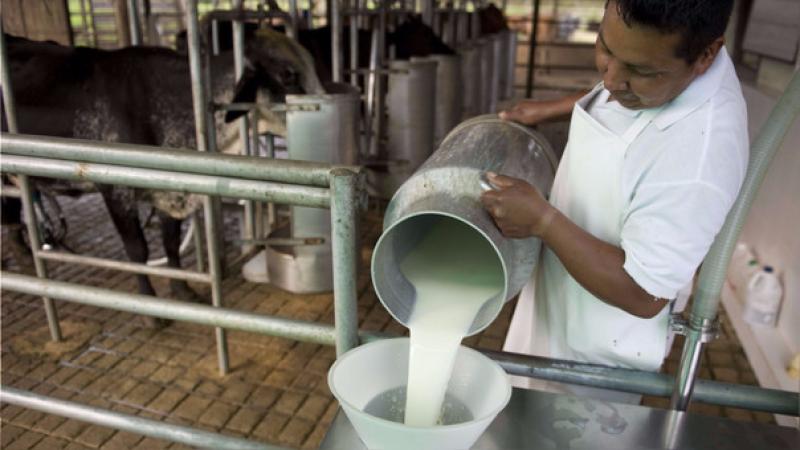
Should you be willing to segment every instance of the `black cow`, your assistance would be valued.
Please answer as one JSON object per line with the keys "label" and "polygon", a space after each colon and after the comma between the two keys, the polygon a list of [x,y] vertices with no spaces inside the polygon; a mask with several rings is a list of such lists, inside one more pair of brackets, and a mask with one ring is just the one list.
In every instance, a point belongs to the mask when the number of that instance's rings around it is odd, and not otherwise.
{"label": "black cow", "polygon": [[[20,133],[183,148],[196,148],[195,132],[189,63],[187,57],[169,49],[148,47],[135,47],[111,51],[88,48],[74,48],[6,36],[12,83],[16,100]],[[211,63],[213,102],[253,101],[259,96],[268,96],[279,101],[288,93],[324,93],[308,56],[298,45],[281,34],[267,31],[247,42],[247,71],[236,87],[237,96],[234,100],[235,79],[230,51],[214,57]],[[145,191],[121,186],[97,185],[131,261],[143,263],[148,259],[148,249],[138,216],[137,200],[151,201],[159,214],[165,251],[170,267],[180,267],[179,236],[181,221],[199,205],[200,196],[171,192]],[[238,130],[235,124],[226,124],[218,114],[215,119],[219,143],[228,143]],[[182,281],[172,280],[170,286],[175,297],[197,301],[197,295]],[[138,275],[139,293],[156,295],[146,275]],[[39,189],[50,189],[58,185],[50,180],[35,180]],[[229,121],[237,117],[237,113],[229,113],[225,119]],[[144,322],[152,326],[158,323],[150,318]]]}
{"label": "black cow", "polygon": [[[455,54],[455,51],[442,41],[429,26],[424,23],[419,15],[412,15],[386,36],[386,55],[390,47],[394,48],[396,58],[405,60],[414,57],[423,57],[435,54]],[[324,83],[332,81],[332,41],[330,25],[318,28],[298,30],[297,40],[312,56],[318,77]],[[371,47],[372,32],[368,30],[358,29],[358,43],[359,67],[368,67]],[[228,21],[218,21],[218,43],[220,51],[231,50],[233,45],[232,36],[232,23]],[[343,64],[349,69],[350,53],[350,27],[344,25],[342,35]],[[176,37],[177,52],[186,52],[186,32],[182,31]],[[259,25],[247,21],[244,25],[246,36],[245,41],[259,29]],[[275,31],[283,32],[283,27],[273,27]],[[210,39],[210,33],[205,39]]]}

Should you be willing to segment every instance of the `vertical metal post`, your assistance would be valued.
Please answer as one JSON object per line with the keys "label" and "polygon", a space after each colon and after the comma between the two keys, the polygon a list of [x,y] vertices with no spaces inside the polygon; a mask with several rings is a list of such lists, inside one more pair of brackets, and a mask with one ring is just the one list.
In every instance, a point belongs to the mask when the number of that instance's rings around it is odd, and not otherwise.
{"label": "vertical metal post", "polygon": [[142,33],[139,21],[138,4],[138,0],[128,0],[127,3],[131,45],[137,46],[142,44]]}
{"label": "vertical metal post", "polygon": [[537,38],[540,7],[540,0],[533,0],[532,32],[529,38],[529,49],[527,70],[526,77],[526,97],[530,98],[532,95],[534,83],[534,76],[535,54]]}
{"label": "vertical metal post", "polygon": [[336,351],[338,357],[358,345],[357,287],[358,250],[357,245],[358,189],[358,176],[352,171],[345,169],[336,169],[331,172],[331,208],[334,305],[336,336]]}
{"label": "vertical metal post", "polygon": [[421,3],[419,12],[421,13],[423,22],[430,27],[433,27],[434,11],[434,0],[420,0]]}
{"label": "vertical metal post", "polygon": [[330,12],[331,20],[332,46],[332,80],[335,82],[342,82],[342,32],[341,15],[339,9],[339,0],[330,0],[330,4],[331,8]]}
{"label": "vertical metal post", "polygon": [[193,224],[193,233],[195,249],[195,254],[197,270],[200,272],[205,272],[205,256],[203,252],[203,230],[200,226],[202,219],[199,211],[195,211],[192,216]]}
{"label": "vertical metal post", "polygon": [[385,66],[385,46],[386,48],[385,38],[387,31],[387,6],[385,1],[381,1],[379,5],[378,30],[377,37],[377,70],[374,87],[375,87],[374,123],[373,148],[370,149],[373,155],[378,155],[383,135],[385,95],[384,80],[388,79],[380,72]]}
{"label": "vertical metal post", "polygon": [[219,30],[218,21],[215,19],[211,21],[211,33],[212,55],[218,55],[220,50],[219,47]]}
{"label": "vertical metal post", "polygon": [[[202,64],[200,49],[197,4],[197,0],[189,0],[186,9],[187,34],[191,77],[197,146],[200,151],[214,151],[213,132],[210,128],[208,109],[206,73]],[[221,286],[222,275],[219,251],[219,242],[217,238],[217,222],[212,197],[206,196],[203,200],[205,215],[205,232],[207,238],[209,271],[211,278],[212,304],[217,307],[221,306],[222,291]],[[226,336],[224,329],[217,327],[215,331],[216,337],[220,372],[223,376],[228,373],[229,365]]]}
{"label": "vertical metal post", "polygon": [[297,0],[289,0],[289,12],[294,30],[298,30],[300,28],[299,24],[300,24],[298,7]]}
{"label": "vertical metal post", "polygon": [[676,383],[671,396],[671,402],[672,408],[681,411],[685,411],[688,407],[694,385],[694,381],[696,377],[703,345],[702,330],[706,328],[690,326],[686,332],[684,345],[681,358],[681,363],[676,378]]}
{"label": "vertical metal post", "polygon": [[354,86],[358,87],[358,76],[357,71],[359,66],[358,23],[358,19],[360,11],[360,0],[351,0],[349,27],[350,41],[350,68],[351,72],[350,77],[350,83]]}
{"label": "vertical metal post", "polygon": [[92,40],[94,48],[99,46],[99,44],[96,25],[95,21],[95,17],[93,4],[91,0],[81,0],[81,2],[88,1],[88,13],[91,19],[92,33]]}
{"label": "vertical metal post", "polygon": [[[36,272],[38,278],[47,278],[46,263],[37,255],[41,247],[33,206],[32,191],[28,175],[19,175],[24,215]],[[2,28],[0,25],[0,80],[2,84],[3,104],[6,114],[6,119],[9,132],[15,134],[19,132],[14,94],[11,84],[11,79],[8,62],[7,49]],[[62,337],[56,309],[51,298],[42,297],[52,341],[61,341]]]}
{"label": "vertical metal post", "polygon": [[[244,72],[244,50],[245,46],[244,37],[244,25],[242,21],[238,20],[234,20],[232,24],[233,53],[234,59],[235,80],[238,81]],[[243,230],[244,238],[250,240],[255,239],[255,229],[254,202],[251,200],[244,200],[244,217]],[[253,156],[253,150],[250,139],[250,123],[249,116],[246,114],[241,117],[239,124],[239,131],[243,154],[249,156]],[[237,10],[242,7],[242,0],[235,0],[232,7]],[[243,252],[247,252],[253,247],[248,245],[243,247]],[[255,127],[257,127],[257,122],[254,121]]]}

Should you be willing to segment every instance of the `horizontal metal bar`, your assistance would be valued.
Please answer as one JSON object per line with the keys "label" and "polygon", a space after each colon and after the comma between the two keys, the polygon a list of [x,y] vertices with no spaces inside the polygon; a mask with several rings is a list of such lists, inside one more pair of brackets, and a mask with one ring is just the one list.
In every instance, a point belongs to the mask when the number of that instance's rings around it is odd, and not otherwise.
{"label": "horizontal metal bar", "polygon": [[230,103],[224,104],[216,103],[212,104],[212,108],[217,111],[250,111],[257,108],[261,108],[265,107],[271,111],[276,112],[285,112],[290,111],[307,112],[318,111],[322,108],[320,104],[315,104],[289,105],[281,103],[262,105],[255,103],[243,103]]}
{"label": "horizontal metal bar", "polygon": [[258,11],[252,10],[216,10],[204,14],[204,20],[233,21],[259,20],[264,19],[278,18],[291,21],[291,16],[287,13],[282,11],[268,10],[262,10]]}
{"label": "horizontal metal bar", "polygon": [[310,237],[308,238],[278,238],[256,239],[245,239],[237,240],[237,243],[248,245],[291,246],[303,246],[320,245],[325,243],[325,238],[319,237]]}
{"label": "horizontal metal bar", "polygon": [[395,74],[407,74],[411,72],[406,69],[382,69],[374,70],[367,68],[361,68],[355,70],[349,69],[345,70],[346,75],[347,74],[355,73],[360,74],[367,75],[375,73],[386,75]]}
{"label": "horizontal metal bar", "polygon": [[[0,274],[0,289],[140,314],[258,333],[326,345],[335,345],[335,329],[331,326],[312,322],[270,317],[226,309],[186,303],[152,297],[66,283],[6,272]],[[496,361],[510,374],[566,383],[611,389],[627,392],[664,397],[671,396],[674,380],[671,376],[659,373],[617,368],[503,352],[482,350],[484,354]],[[704,380],[698,380],[693,398],[700,402],[796,416],[800,396],[792,392]],[[358,336],[363,343],[380,339],[398,337],[387,333],[360,331]]]}
{"label": "horizontal metal bar", "polygon": [[95,267],[105,268],[127,272],[150,275],[160,276],[168,278],[205,283],[211,283],[210,275],[206,273],[182,269],[178,269],[165,267],[155,267],[133,262],[111,260],[85,255],[80,255],[63,252],[48,250],[39,250],[36,255],[43,259],[60,262],[80,264]]}
{"label": "horizontal metal bar", "polygon": [[[177,149],[129,144],[109,143],[94,141],[26,135],[15,135],[3,133],[0,140],[0,150],[5,155],[14,155],[110,164],[197,174],[221,176],[313,186],[328,187],[330,183],[329,172],[337,166],[315,162],[258,158],[236,155],[213,154],[184,149]],[[351,170],[358,172],[361,168],[345,166]]]}
{"label": "horizontal metal bar", "polygon": [[[482,352],[499,363],[509,374],[633,393],[664,397],[670,397],[673,389],[674,377],[661,373],[609,367],[599,365],[504,352],[484,351]],[[697,380],[693,398],[697,401],[712,404],[750,409],[782,414],[797,416],[800,396],[793,392],[705,380]]]}
{"label": "horizontal metal bar", "polygon": [[87,163],[10,155],[4,155],[0,161],[0,168],[2,172],[16,173],[33,176],[65,179],[75,181],[89,181],[99,183],[130,186],[139,188],[189,192],[287,204],[325,208],[330,207],[330,190],[322,188],[293,185],[253,180],[249,180],[148,169],[126,167],[114,165]]}
{"label": "horizontal metal bar", "polygon": [[214,433],[184,426],[175,425],[159,421],[62,400],[2,385],[0,389],[0,401],[5,403],[94,424],[125,431],[140,435],[182,443],[194,447],[205,448],[239,450],[279,450],[284,448]]}
{"label": "horizontal metal bar", "polygon": [[1,272],[0,288],[36,296],[44,296],[50,298],[121,311],[224,328],[257,333],[319,344],[333,345],[335,341],[335,332],[332,326],[310,322],[268,316],[197,304],[176,301],[162,298],[122,292],[44,279],[7,272]]}

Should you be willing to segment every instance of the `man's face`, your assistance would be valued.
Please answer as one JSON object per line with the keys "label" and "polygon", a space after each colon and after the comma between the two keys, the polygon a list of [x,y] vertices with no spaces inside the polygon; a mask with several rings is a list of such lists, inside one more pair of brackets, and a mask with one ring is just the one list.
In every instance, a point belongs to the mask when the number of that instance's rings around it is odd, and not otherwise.
{"label": "man's face", "polygon": [[710,58],[705,51],[696,62],[690,65],[683,58],[675,56],[677,46],[683,41],[680,33],[665,34],[654,28],[633,23],[630,28],[618,14],[616,4],[613,0],[608,3],[600,29],[595,48],[596,65],[603,76],[604,85],[611,92],[611,97],[625,107],[631,109],[640,109],[656,107],[665,104],[676,97],[699,75],[705,72],[712,62],[716,52]]}

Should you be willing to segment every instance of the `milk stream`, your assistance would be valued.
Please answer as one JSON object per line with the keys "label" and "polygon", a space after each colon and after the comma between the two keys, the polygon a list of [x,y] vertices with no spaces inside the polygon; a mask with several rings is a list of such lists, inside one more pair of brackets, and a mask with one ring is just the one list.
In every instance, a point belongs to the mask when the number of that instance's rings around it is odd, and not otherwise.
{"label": "milk stream", "polygon": [[454,219],[444,218],[434,225],[401,263],[400,270],[416,289],[416,302],[409,321],[410,343],[408,386],[405,413],[405,424],[412,426],[435,426],[440,418],[445,394],[460,343],[484,303],[502,291],[504,284],[504,278],[500,260],[488,241],[468,225]]}

